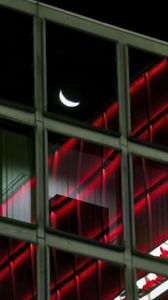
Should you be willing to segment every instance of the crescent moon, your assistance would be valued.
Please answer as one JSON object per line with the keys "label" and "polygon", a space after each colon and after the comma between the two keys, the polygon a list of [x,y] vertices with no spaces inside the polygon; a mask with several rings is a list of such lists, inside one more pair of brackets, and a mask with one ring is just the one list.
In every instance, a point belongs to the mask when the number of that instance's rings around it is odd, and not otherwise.
{"label": "crescent moon", "polygon": [[59,94],[59,98],[62,104],[63,103],[65,106],[70,107],[76,107],[81,103],[79,102],[75,102],[68,99],[63,95],[62,90],[60,90]]}

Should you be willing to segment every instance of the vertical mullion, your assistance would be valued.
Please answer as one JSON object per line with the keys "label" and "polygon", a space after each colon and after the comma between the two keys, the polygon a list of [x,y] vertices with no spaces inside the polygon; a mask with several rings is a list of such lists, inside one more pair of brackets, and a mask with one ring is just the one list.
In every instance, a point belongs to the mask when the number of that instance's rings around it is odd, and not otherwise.
{"label": "vertical mullion", "polygon": [[123,216],[124,236],[125,256],[126,268],[125,272],[126,272],[125,276],[126,282],[126,293],[128,299],[135,300],[134,293],[135,293],[134,284],[135,286],[133,271],[132,257],[131,232],[130,205],[129,182],[128,146],[127,136],[130,129],[130,116],[128,112],[129,110],[127,101],[128,99],[128,54],[127,50],[126,45],[121,43],[117,43],[117,64],[118,86],[119,108],[119,120],[121,136],[120,139],[120,143],[122,151],[121,169],[122,189],[122,208]]}
{"label": "vertical mullion", "polygon": [[37,211],[37,221],[38,223],[37,236],[44,239],[45,237],[45,194],[44,167],[44,161],[43,142],[43,125],[39,122],[37,122],[36,127],[35,141],[36,145],[36,191]]}
{"label": "vertical mullion", "polygon": [[[45,166],[44,164],[45,172],[45,199],[46,197],[45,206],[45,214],[46,226],[49,227],[50,225],[49,207],[49,203],[48,184],[49,180],[48,179],[48,134],[47,130],[44,125],[44,160]],[[46,43],[46,22],[47,21],[43,20],[42,29],[43,33],[43,41],[42,45],[43,53],[43,104],[44,112],[48,111],[47,110],[47,62]]]}
{"label": "vertical mullion", "polygon": [[38,238],[37,253],[37,299],[40,300],[48,300],[50,299],[46,297],[47,295],[47,286],[46,281],[47,277],[46,268],[46,248],[45,239],[41,238]]}
{"label": "vertical mullion", "polygon": [[46,113],[47,109],[47,51],[46,47],[47,43],[46,32],[46,22],[47,21],[43,20],[43,55],[44,53],[43,58],[43,92],[44,98],[43,96],[44,102],[44,110]]}
{"label": "vertical mullion", "polygon": [[50,295],[50,251],[51,247],[50,249],[47,245],[46,247],[46,263],[47,261],[46,266],[47,282],[47,292],[46,297],[47,295],[47,300],[50,300],[51,296]]}
{"label": "vertical mullion", "polygon": [[44,129],[44,151],[45,151],[44,153],[45,157],[44,162],[45,160],[45,188],[46,186],[45,191],[45,199],[46,197],[45,206],[45,213],[46,227],[49,227],[50,226],[50,222],[49,207],[49,201],[48,184],[49,180],[48,179],[49,175],[48,177],[48,133],[46,129]]}
{"label": "vertical mullion", "polygon": [[36,114],[35,143],[35,154],[36,162],[35,166],[36,170],[36,192],[37,210],[38,232],[38,236],[44,237],[44,180],[44,167],[43,132],[43,128],[42,93],[42,52],[41,41],[42,39],[41,20],[36,17],[34,19],[34,47],[35,57],[34,61],[35,75],[35,100]]}
{"label": "vertical mullion", "polygon": [[34,18],[34,75],[35,97],[35,105],[36,111],[35,118],[36,122],[35,135],[35,157],[36,161],[35,165],[36,171],[36,191],[37,213],[37,221],[38,225],[37,234],[37,244],[38,242],[37,251],[37,299],[41,300],[45,300],[46,290],[46,268],[45,263],[46,259],[45,250],[45,220],[44,216],[45,208],[45,198],[44,169],[44,145],[43,122],[43,105],[42,98],[43,94],[42,83],[43,78],[42,77],[43,54],[42,47],[43,34],[42,27],[42,20],[38,18],[38,2],[37,4],[36,16]]}
{"label": "vertical mullion", "polygon": [[133,194],[134,196],[133,181],[133,166],[132,155],[133,154],[129,153],[129,170],[130,186],[130,204],[131,218],[131,222],[132,238],[132,247],[134,251],[136,248],[136,242],[135,225],[134,208],[134,198]]}
{"label": "vertical mullion", "polygon": [[126,146],[127,144],[127,137],[129,134],[131,130],[131,116],[130,107],[129,86],[129,65],[128,50],[127,46],[118,42],[117,47],[117,66],[118,86],[119,107],[119,120],[121,135],[121,143],[123,143],[123,139]]}

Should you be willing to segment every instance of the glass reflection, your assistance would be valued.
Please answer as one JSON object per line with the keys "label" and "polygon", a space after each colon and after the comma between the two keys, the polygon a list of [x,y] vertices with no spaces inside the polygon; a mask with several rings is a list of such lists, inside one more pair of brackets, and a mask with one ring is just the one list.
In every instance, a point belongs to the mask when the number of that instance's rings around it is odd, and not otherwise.
{"label": "glass reflection", "polygon": [[36,248],[35,244],[0,236],[0,291],[1,299],[15,299],[19,300],[28,299],[37,299],[36,278]]}
{"label": "glass reflection", "polygon": [[0,212],[0,216],[5,217],[12,219],[26,222],[31,223],[35,223],[36,219],[35,194],[35,185],[34,166],[32,135],[30,131],[24,130],[22,126],[21,131],[16,132],[13,130],[1,127],[0,132],[0,148],[1,170],[0,175],[1,187]]}
{"label": "glass reflection", "polygon": [[130,63],[130,89],[131,111],[131,135],[136,138],[152,144],[164,146],[168,146],[167,139],[164,137],[167,135],[168,121],[168,87],[167,83],[168,79],[168,62],[167,58],[158,56],[150,53],[138,50],[132,49],[129,49]]}
{"label": "glass reflection", "polygon": [[168,166],[165,164],[157,162],[141,157],[133,156],[133,172],[134,194],[134,206],[135,224],[136,242],[136,246],[138,251],[162,258],[168,258],[168,203],[167,199],[168,193]]}
{"label": "glass reflection", "polygon": [[82,300],[86,299],[91,300],[104,300],[108,299],[115,300],[126,300],[125,291],[125,287],[124,268],[121,266],[114,265],[101,260],[92,259],[84,256],[80,256],[67,252],[60,251],[52,248],[50,251],[50,284],[51,300],[66,300],[75,300],[79,299]]}
{"label": "glass reflection", "polygon": [[49,155],[48,159],[49,179],[49,195],[50,217],[50,223],[52,228],[71,233],[91,239],[95,239],[104,243],[111,243],[115,245],[122,245],[123,235],[122,216],[121,193],[120,155],[120,153],[111,148],[101,146],[78,139],[74,138],[67,138],[63,136],[59,136],[49,135]]}

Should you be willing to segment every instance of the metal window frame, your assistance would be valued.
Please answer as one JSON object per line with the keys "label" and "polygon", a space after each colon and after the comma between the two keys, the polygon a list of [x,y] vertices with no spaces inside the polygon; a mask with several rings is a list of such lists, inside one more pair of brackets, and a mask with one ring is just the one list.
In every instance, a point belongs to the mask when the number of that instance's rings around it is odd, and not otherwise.
{"label": "metal window frame", "polygon": [[[137,299],[136,286],[136,269],[143,269],[162,274],[168,277],[168,272],[167,263],[155,258],[149,258],[133,252],[135,245],[135,232],[133,216],[132,169],[131,154],[146,157],[150,159],[157,160],[164,163],[168,163],[168,152],[163,149],[158,149],[144,144],[132,142],[127,138],[130,132],[130,110],[129,85],[128,47],[133,47],[165,56],[168,56],[168,43],[107,24],[70,12],[32,0],[0,0],[0,6],[13,9],[31,15],[33,19],[34,35],[34,74],[35,96],[35,112],[30,112],[3,105],[0,105],[0,117],[9,120],[30,126],[35,128],[35,153],[37,186],[36,193],[38,226],[29,226],[24,223],[0,219],[0,234],[9,237],[33,242],[38,244],[37,251],[37,292],[39,300],[50,299],[49,283],[49,247],[55,247],[61,250],[67,250],[78,254],[107,260],[112,263],[122,264],[126,266],[126,291],[128,299]],[[49,224],[47,183],[47,156],[48,150],[47,131],[74,136],[95,143],[116,148],[122,152],[122,162],[121,167],[122,181],[123,215],[125,250],[121,251],[77,239],[73,239],[65,235],[54,234],[46,229]],[[117,54],[118,92],[119,100],[119,120],[121,135],[120,137],[110,136],[92,129],[88,129],[69,124],[56,120],[51,119],[44,114],[47,106],[46,62],[45,29],[45,21],[51,21],[60,24],[116,42]]]}

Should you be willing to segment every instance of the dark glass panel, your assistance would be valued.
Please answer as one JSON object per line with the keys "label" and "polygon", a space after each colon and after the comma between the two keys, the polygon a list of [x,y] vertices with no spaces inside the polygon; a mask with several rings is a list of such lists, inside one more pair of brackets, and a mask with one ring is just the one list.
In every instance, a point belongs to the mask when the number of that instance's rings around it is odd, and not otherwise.
{"label": "dark glass panel", "polygon": [[118,112],[117,89],[116,62],[115,44],[107,40],[75,30],[48,22],[46,25],[47,53],[47,73],[48,107],[48,111],[53,114],[54,113],[57,118],[72,122],[77,122],[83,124],[90,124],[94,127],[107,129],[118,130]]}
{"label": "dark glass panel", "polygon": [[34,81],[33,76],[33,19],[32,17],[13,10],[6,9],[0,6],[0,40],[1,44],[0,51],[0,103],[12,105],[16,105],[22,107],[24,106],[27,107],[33,106],[33,95],[34,91],[33,82]]}

